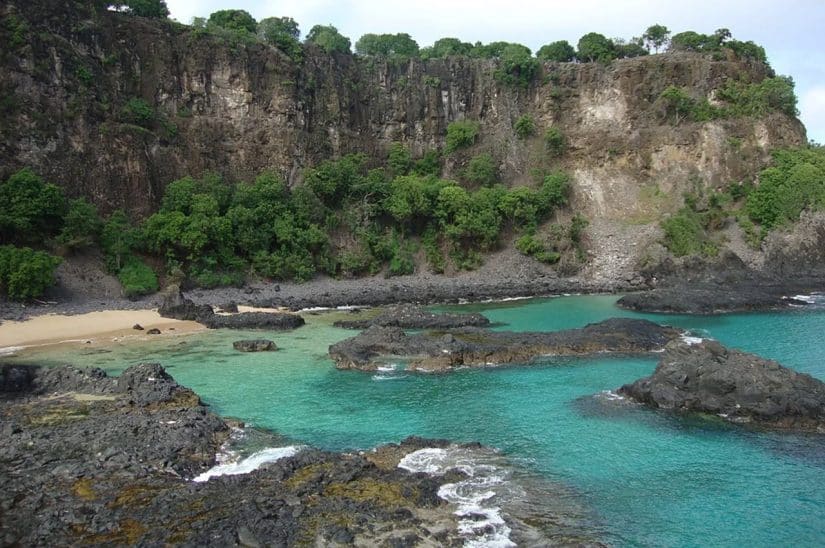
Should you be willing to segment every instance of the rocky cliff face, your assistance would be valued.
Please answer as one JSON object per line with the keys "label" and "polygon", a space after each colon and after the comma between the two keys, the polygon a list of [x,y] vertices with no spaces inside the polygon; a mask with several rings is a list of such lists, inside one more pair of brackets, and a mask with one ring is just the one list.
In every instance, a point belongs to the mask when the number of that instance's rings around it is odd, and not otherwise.
{"label": "rocky cliff face", "polygon": [[[0,8],[5,45],[0,56],[0,83],[3,99],[0,109],[0,176],[26,165],[65,187],[70,195],[90,196],[105,211],[123,207],[138,217],[148,214],[158,203],[166,184],[178,177],[214,169],[230,179],[248,179],[264,169],[273,169],[294,185],[300,182],[303,170],[326,158],[357,151],[381,161],[391,141],[405,142],[417,156],[442,146],[449,122],[468,118],[481,122],[480,138],[474,148],[447,160],[447,175],[456,174],[471,155],[489,151],[498,163],[503,180],[509,184],[529,183],[531,170],[561,167],[575,175],[574,206],[596,221],[645,224],[678,207],[681,194],[691,180],[714,186],[754,175],[771,147],[803,143],[806,135],[799,121],[784,115],[673,125],[666,121],[657,97],[669,84],[687,88],[695,97],[708,97],[727,80],[759,81],[769,72],[765,66],[690,54],[667,54],[601,64],[546,64],[529,89],[506,87],[495,80],[492,61],[464,59],[395,62],[327,54],[309,49],[299,65],[276,49],[263,45],[235,45],[177,24],[91,10],[81,2],[26,2],[14,0]],[[557,126],[566,137],[568,150],[560,159],[547,155],[541,135],[547,127]],[[138,97],[154,108],[154,119],[137,124],[123,108]],[[524,141],[517,139],[512,126],[523,113],[534,117],[538,135]]]}

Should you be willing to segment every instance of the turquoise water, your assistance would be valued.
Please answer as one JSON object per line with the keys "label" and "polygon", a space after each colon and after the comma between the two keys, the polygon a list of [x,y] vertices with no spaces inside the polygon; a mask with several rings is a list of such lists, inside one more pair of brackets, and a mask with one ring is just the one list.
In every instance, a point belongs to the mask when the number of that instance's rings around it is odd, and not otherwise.
{"label": "turquoise water", "polygon": [[[108,352],[81,350],[82,356],[41,352],[28,359],[92,363],[115,371],[138,361],[159,360],[178,381],[194,389],[219,412],[274,430],[292,440],[330,449],[367,448],[413,435],[479,442],[498,448],[524,469],[570,487],[592,510],[594,524],[615,545],[658,546],[821,546],[825,541],[825,441],[816,436],[756,433],[708,419],[675,417],[596,395],[651,373],[656,358],[607,357],[553,361],[540,365],[460,371],[444,375],[375,374],[335,370],[326,355],[326,346],[353,333],[331,327],[328,316],[309,316],[309,325],[292,333],[270,335],[283,349],[275,353],[240,354],[231,349],[231,341],[246,336],[236,332],[214,332],[113,348]],[[621,312],[613,306],[616,297],[570,297],[449,307],[482,312],[506,330],[549,330],[576,327],[612,316],[646,317],[692,330],[732,346],[780,360],[783,364],[825,380],[825,351],[820,338],[825,329],[825,309],[712,317],[658,316]]]}

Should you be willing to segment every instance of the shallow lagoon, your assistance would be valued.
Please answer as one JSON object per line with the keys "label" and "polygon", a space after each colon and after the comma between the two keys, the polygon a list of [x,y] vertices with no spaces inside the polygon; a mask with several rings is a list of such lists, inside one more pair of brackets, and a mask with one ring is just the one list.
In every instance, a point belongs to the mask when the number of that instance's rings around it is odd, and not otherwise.
{"label": "shallow lagoon", "polygon": [[[481,442],[499,449],[520,470],[570,487],[558,496],[573,497],[590,509],[588,520],[609,542],[620,545],[690,546],[778,545],[819,546],[825,542],[825,441],[822,437],[750,432],[712,419],[676,417],[613,400],[608,391],[651,372],[657,359],[603,356],[596,359],[551,360],[536,366],[462,370],[448,375],[408,375],[401,371],[375,374],[335,370],[326,355],[327,346],[353,333],[330,326],[335,314],[307,315],[308,325],[291,333],[267,333],[282,349],[276,353],[242,354],[232,350],[231,341],[261,333],[213,332],[147,342],[92,348],[42,350],[23,358],[27,361],[97,365],[114,372],[139,361],[161,361],[178,381],[194,389],[219,412],[278,432],[290,440],[330,449],[361,449],[413,435]],[[792,311],[705,317],[644,315],[616,310],[611,296],[586,296],[465,305],[445,308],[479,311],[501,325],[496,329],[551,330],[575,327],[617,315],[648,318],[680,326],[732,346],[780,360],[784,364],[825,380],[825,347],[820,340],[825,328],[825,307],[816,306]]]}

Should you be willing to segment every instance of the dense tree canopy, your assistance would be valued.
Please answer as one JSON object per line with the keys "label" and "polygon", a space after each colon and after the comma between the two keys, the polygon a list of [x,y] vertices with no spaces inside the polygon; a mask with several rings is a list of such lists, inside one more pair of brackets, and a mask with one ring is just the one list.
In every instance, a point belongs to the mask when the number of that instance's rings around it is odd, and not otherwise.
{"label": "dense tree canopy", "polygon": [[231,9],[227,10],[222,10],[212,13],[208,20],[208,24],[213,25],[227,29],[237,31],[246,31],[253,34],[257,31],[257,22],[249,13],[244,10]]}
{"label": "dense tree canopy", "polygon": [[561,40],[542,46],[536,53],[537,58],[547,61],[564,62],[569,62],[574,61],[576,52],[572,46],[565,40]]}
{"label": "dense tree canopy", "polygon": [[126,12],[135,15],[143,17],[162,18],[168,17],[169,13],[165,0],[126,0],[122,2],[109,3],[109,6],[120,9],[125,8]]}
{"label": "dense tree canopy", "polygon": [[416,56],[419,51],[419,47],[415,40],[414,41],[408,33],[399,33],[395,34],[365,34],[355,43],[355,49],[356,53],[363,55],[410,57]]}
{"label": "dense tree canopy", "polygon": [[328,53],[350,53],[351,44],[350,39],[340,34],[337,28],[331,25],[314,25],[306,37],[306,42],[317,46]]}
{"label": "dense tree canopy", "polygon": [[257,28],[258,36],[268,43],[278,48],[293,57],[298,57],[301,53],[301,46],[299,40],[300,32],[298,24],[295,20],[290,17],[271,17],[263,19],[258,23]]}
{"label": "dense tree canopy", "polygon": [[466,56],[470,55],[474,47],[470,42],[463,42],[457,38],[447,37],[437,40],[432,46],[421,49],[421,57],[426,59],[429,58],[442,58],[452,56]]}
{"label": "dense tree canopy", "polygon": [[615,48],[613,42],[600,33],[591,32],[581,37],[577,46],[577,56],[579,60],[592,62],[596,61],[603,62],[608,62],[616,57]]}

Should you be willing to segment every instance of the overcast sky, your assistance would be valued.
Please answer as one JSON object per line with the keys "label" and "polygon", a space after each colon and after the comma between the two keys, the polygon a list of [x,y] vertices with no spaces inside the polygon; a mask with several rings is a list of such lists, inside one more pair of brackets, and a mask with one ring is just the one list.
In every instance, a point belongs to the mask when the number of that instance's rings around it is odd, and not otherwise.
{"label": "overcast sky", "polygon": [[778,73],[791,76],[795,79],[801,117],[808,130],[808,138],[825,144],[825,0],[568,0],[564,1],[492,0],[279,0],[166,0],[173,19],[188,24],[194,16],[207,17],[211,12],[223,9],[245,9],[257,19],[273,16],[289,16],[295,19],[304,33],[316,24],[333,24],[354,43],[362,34],[407,32],[423,47],[442,37],[456,37],[469,42],[509,41],[522,43],[536,51],[541,45],[564,38],[574,45],[586,32],[598,32],[609,37],[629,38],[640,35],[650,24],[664,24],[674,33],[689,30],[710,34],[718,28],[729,28],[736,39],[751,40],[765,47],[771,64]]}

